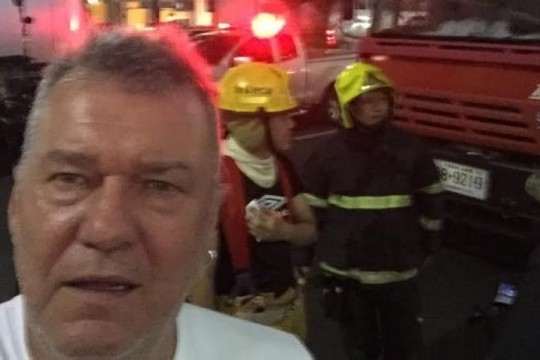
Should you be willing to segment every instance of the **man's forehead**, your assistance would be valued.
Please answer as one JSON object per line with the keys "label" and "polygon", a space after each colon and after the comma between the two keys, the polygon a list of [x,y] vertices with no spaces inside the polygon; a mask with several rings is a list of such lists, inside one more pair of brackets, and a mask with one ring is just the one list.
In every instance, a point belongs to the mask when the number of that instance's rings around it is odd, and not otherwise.
{"label": "man's forehead", "polygon": [[[181,93],[175,96],[148,94],[131,94],[113,82],[100,84],[75,81],[56,85],[50,97],[49,102],[41,116],[42,127],[40,132],[41,142],[46,147],[45,151],[50,151],[57,147],[92,154],[102,145],[112,148],[131,147],[133,151],[140,151],[139,157],[142,163],[161,161],[178,161],[176,153],[193,152],[188,147],[209,147],[206,138],[210,138],[206,110],[198,96],[191,90],[193,96],[189,97],[185,89],[178,89]],[[142,159],[143,155],[149,160]]]}
{"label": "man's forehead", "polygon": [[[198,127],[197,123],[212,126],[216,126],[209,111],[210,106],[204,104],[202,97],[196,90],[188,86],[179,87],[168,92],[151,93],[141,92],[131,92],[126,86],[115,81],[79,80],[68,80],[56,84],[46,99],[40,115],[40,122],[50,123],[48,126],[63,127],[72,123],[80,123],[90,120],[95,123],[100,123],[111,126],[131,127],[140,119],[152,123],[166,122],[169,126]],[[134,121],[119,121],[125,117],[131,117]]]}
{"label": "man's forehead", "polygon": [[[140,88],[132,88],[129,83],[124,83],[113,78],[108,79],[99,74],[96,78],[83,77],[79,78],[75,77],[69,77],[54,84],[46,101],[50,102],[56,105],[64,105],[69,104],[69,100],[76,98],[93,97],[104,94],[111,94],[120,95],[128,97],[137,97],[153,99],[176,99],[185,105],[189,109],[194,109],[203,105],[202,95],[195,85],[187,83],[155,92],[147,91]],[[185,98],[188,97],[190,101],[186,103]],[[196,106],[188,106],[192,104]]]}

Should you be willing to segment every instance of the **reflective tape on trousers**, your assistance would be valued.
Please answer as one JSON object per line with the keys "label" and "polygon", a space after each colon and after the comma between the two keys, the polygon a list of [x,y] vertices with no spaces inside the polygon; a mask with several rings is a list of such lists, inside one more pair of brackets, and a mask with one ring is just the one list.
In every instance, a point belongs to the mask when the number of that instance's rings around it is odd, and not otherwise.
{"label": "reflective tape on trousers", "polygon": [[402,272],[394,271],[363,271],[358,269],[340,270],[323,262],[320,263],[320,267],[329,273],[336,275],[353,279],[358,281],[363,284],[370,284],[374,285],[381,284],[385,284],[409,280],[418,275],[418,268],[413,268]]}
{"label": "reflective tape on trousers", "polygon": [[375,196],[355,196],[331,195],[328,200],[328,203],[337,207],[354,210],[373,210],[397,208],[407,207],[412,205],[413,201],[411,195],[397,195]]}

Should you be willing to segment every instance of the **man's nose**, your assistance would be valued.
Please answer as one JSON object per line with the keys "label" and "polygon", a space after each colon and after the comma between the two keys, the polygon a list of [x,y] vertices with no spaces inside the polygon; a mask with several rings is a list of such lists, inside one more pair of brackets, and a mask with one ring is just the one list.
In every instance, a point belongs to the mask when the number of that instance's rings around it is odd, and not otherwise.
{"label": "man's nose", "polygon": [[128,249],[135,243],[138,235],[138,227],[132,211],[137,207],[132,205],[132,201],[128,185],[114,179],[105,179],[89,201],[84,220],[82,222],[79,229],[79,238],[85,246],[96,249],[103,252],[111,252]]}

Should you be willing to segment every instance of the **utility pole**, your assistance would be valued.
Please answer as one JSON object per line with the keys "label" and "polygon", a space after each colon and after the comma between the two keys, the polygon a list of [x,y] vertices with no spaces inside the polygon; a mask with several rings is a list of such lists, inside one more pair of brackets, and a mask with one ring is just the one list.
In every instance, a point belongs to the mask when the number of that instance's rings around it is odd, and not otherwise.
{"label": "utility pole", "polygon": [[29,41],[28,25],[32,24],[33,19],[29,16],[26,15],[26,5],[24,0],[13,0],[13,4],[18,8],[20,22],[21,24],[22,46],[22,51],[24,56],[28,56],[28,39]]}

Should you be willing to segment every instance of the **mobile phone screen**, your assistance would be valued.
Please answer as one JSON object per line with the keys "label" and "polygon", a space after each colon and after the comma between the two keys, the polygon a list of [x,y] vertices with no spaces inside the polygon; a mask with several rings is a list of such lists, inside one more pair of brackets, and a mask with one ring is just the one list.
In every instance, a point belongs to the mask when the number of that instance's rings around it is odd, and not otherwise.
{"label": "mobile phone screen", "polygon": [[259,207],[268,209],[273,210],[278,210],[286,204],[286,198],[282,196],[272,195],[264,195],[264,196],[257,200]]}
{"label": "mobile phone screen", "polygon": [[517,295],[517,290],[515,285],[510,283],[505,282],[501,282],[499,285],[496,296],[495,297],[494,302],[498,304],[509,305],[513,305],[516,299]]}

